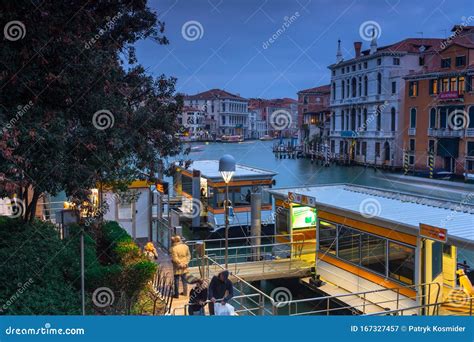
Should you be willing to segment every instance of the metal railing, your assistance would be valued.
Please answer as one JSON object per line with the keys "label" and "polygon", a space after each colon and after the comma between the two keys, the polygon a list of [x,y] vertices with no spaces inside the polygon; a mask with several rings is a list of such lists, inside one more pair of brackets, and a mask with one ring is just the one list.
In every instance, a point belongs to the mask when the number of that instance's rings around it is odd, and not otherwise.
{"label": "metal railing", "polygon": [[[469,303],[469,307],[466,313],[467,315],[472,316],[474,312],[474,297],[470,297],[462,299],[456,300],[457,299],[451,300],[432,303],[422,304],[409,308],[403,308],[372,313],[365,315],[368,316],[393,315],[395,316],[399,315],[403,315],[409,310],[416,310],[421,312],[425,311],[425,312],[432,308],[433,315],[441,315],[445,314],[450,315],[454,313],[450,312],[444,312],[441,310],[443,306],[450,304],[460,307],[465,304]],[[446,311],[450,311],[447,308]]]}
{"label": "metal railing", "polygon": [[[395,305],[396,310],[411,311],[415,310],[418,306],[413,304],[413,299],[402,295],[401,291],[408,289],[415,289],[418,294],[424,286],[427,294],[417,296],[417,300],[427,299],[428,303],[431,303],[432,286],[435,286],[435,302],[438,302],[441,289],[440,283],[425,283],[421,284],[394,288],[387,288],[360,292],[329,296],[277,302],[276,307],[276,315],[281,308],[285,308],[285,314],[292,316],[313,315],[318,315],[325,314],[327,315],[350,311],[354,314],[366,314],[366,311],[376,308],[385,313],[390,311],[388,308],[389,305]],[[359,297],[363,302],[357,305],[344,305],[336,307],[330,307],[334,301],[344,302],[344,300],[355,296]],[[369,300],[368,297],[372,295],[382,296],[383,293],[395,294],[396,298],[392,299],[388,298],[380,301]],[[408,306],[402,308],[400,305],[404,302],[408,302]],[[314,309],[309,309],[309,307],[314,307]],[[300,310],[301,306],[304,310]]]}

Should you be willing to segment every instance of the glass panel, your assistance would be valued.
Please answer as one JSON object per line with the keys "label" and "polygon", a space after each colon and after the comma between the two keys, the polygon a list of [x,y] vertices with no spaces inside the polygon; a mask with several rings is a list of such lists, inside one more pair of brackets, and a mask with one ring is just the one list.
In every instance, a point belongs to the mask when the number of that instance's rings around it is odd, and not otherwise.
{"label": "glass panel", "polygon": [[389,242],[389,277],[399,281],[410,285],[414,284],[415,256],[415,249],[407,246],[401,245],[397,243],[393,242]]}
{"label": "glass panel", "polygon": [[433,280],[442,272],[443,250],[443,244],[440,242],[436,242],[432,243],[432,280]]}
{"label": "glass panel", "polygon": [[380,274],[385,275],[386,273],[386,240],[372,235],[366,234],[361,234],[361,265]]}
{"label": "glass panel", "polygon": [[132,219],[132,203],[130,202],[120,203],[119,201],[118,206],[118,218],[119,220],[128,219]]}
{"label": "glass panel", "polygon": [[344,227],[339,228],[338,243],[338,257],[357,264],[360,263],[360,232]]}
{"label": "glass panel", "polygon": [[318,234],[319,238],[319,251],[326,254],[330,254],[335,255],[336,253],[336,241],[337,231],[335,225],[325,221],[319,220],[319,230]]}
{"label": "glass panel", "polygon": [[277,207],[276,210],[275,225],[276,223],[276,233],[279,234],[289,234],[290,230],[288,222],[289,213],[289,209],[282,207]]}

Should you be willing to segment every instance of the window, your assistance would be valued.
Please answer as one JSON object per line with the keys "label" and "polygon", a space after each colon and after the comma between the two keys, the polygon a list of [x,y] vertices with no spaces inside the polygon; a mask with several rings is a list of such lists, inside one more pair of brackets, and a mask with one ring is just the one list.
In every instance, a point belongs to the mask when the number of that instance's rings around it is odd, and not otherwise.
{"label": "window", "polygon": [[432,278],[430,279],[434,280],[439,274],[441,274],[443,266],[443,244],[440,242],[435,241],[437,242],[433,242],[431,247],[432,251]]}
{"label": "window", "polygon": [[376,112],[376,129],[377,131],[381,131],[381,119],[382,115],[381,108],[382,107],[378,106]]}
{"label": "window", "polygon": [[353,72],[356,71],[356,66],[354,65],[352,65],[352,68],[351,68]]}
{"label": "window", "polygon": [[429,128],[433,128],[432,129],[436,128],[436,110],[435,108],[431,108],[430,113],[430,114]]}
{"label": "window", "polygon": [[419,65],[422,66],[425,64],[425,60],[423,56],[422,58],[420,55],[419,60]]}
{"label": "window", "polygon": [[458,93],[460,94],[464,93],[465,89],[465,78],[463,77],[459,77],[458,80]]}
{"label": "window", "polygon": [[463,56],[457,56],[455,60],[456,67],[461,67],[466,65],[466,57],[465,55]]}
{"label": "window", "polygon": [[474,128],[474,106],[471,106],[469,109],[469,123],[468,128]]}
{"label": "window", "polygon": [[413,96],[413,97],[418,95],[418,82],[416,81],[410,81],[409,84],[409,96]]}
{"label": "window", "polygon": [[445,92],[448,91],[449,91],[449,79],[447,78],[443,78],[441,81],[441,91]]}
{"label": "window", "polygon": [[364,69],[367,69],[368,67],[368,63],[366,62],[363,63]]}
{"label": "window", "polygon": [[366,234],[361,234],[361,265],[371,270],[384,275],[386,274],[386,240],[372,235]]}
{"label": "window", "polygon": [[391,86],[392,94],[396,94],[396,87],[397,89],[396,85],[396,81],[392,81]]}
{"label": "window", "polygon": [[363,115],[363,121],[364,119],[363,125],[365,132],[367,129],[367,108],[364,108]]}
{"label": "window", "polygon": [[381,57],[380,59],[379,57],[377,60],[377,65],[381,65],[382,61]]}
{"label": "window", "polygon": [[336,248],[337,228],[335,225],[325,221],[319,220],[319,230],[318,234],[319,240],[319,251],[326,254],[331,254],[336,255]]}
{"label": "window", "polygon": [[362,143],[362,149],[361,154],[365,156],[366,156],[367,152],[367,143],[368,142],[364,141]]}
{"label": "window", "polygon": [[331,153],[335,153],[335,141],[333,140],[331,140],[330,145]]}
{"label": "window", "polygon": [[352,97],[356,97],[357,95],[356,93],[357,89],[356,78],[354,78],[356,77],[352,78],[351,83],[352,93]]}
{"label": "window", "polygon": [[410,128],[416,128],[416,115],[417,117],[416,109],[414,108],[412,108],[410,112]]}
{"label": "window", "polygon": [[428,149],[429,152],[433,152],[434,154],[435,150],[435,140],[429,140]]}
{"label": "window", "polygon": [[472,157],[474,157],[474,142],[472,141],[467,143],[467,156]]}
{"label": "window", "polygon": [[342,99],[346,98],[345,97],[345,84],[344,80],[341,81],[342,95]]}
{"label": "window", "polygon": [[415,139],[410,139],[409,142],[409,151],[415,151]]}
{"label": "window", "polygon": [[358,231],[345,227],[339,227],[338,244],[338,257],[340,258],[356,264],[360,263],[360,235],[361,235]]}
{"label": "window", "polygon": [[[222,104],[222,111],[225,112],[226,110],[226,104],[224,101]],[[225,119],[224,122],[225,124]]]}
{"label": "window", "polygon": [[391,278],[410,285],[414,284],[415,264],[415,249],[410,247],[393,242],[389,241],[389,250],[388,254],[389,260],[388,270],[390,279]]}
{"label": "window", "polygon": [[375,145],[375,157],[380,157],[380,142],[376,142]]}
{"label": "window", "polygon": [[336,75],[336,71],[334,70],[332,70],[332,76],[335,76]]}
{"label": "window", "polygon": [[393,58],[393,65],[400,65],[400,58]]}
{"label": "window", "polygon": [[367,96],[368,94],[368,78],[366,75],[364,78],[364,96]]}
{"label": "window", "polygon": [[391,131],[394,132],[396,131],[396,111],[394,107],[392,107],[391,110]]}
{"label": "window", "polygon": [[303,98],[303,102],[304,104],[308,104],[308,96],[304,96]]}
{"label": "window", "polygon": [[457,90],[457,81],[456,77],[451,77],[450,80],[450,91],[454,91]]}
{"label": "window", "polygon": [[341,111],[341,130],[345,130],[344,124],[345,124],[344,116],[345,117],[344,111]]}
{"label": "window", "polygon": [[436,94],[434,95],[438,94],[438,81],[437,79],[433,79],[429,81],[429,94],[431,95]]}
{"label": "window", "polygon": [[442,128],[447,128],[447,108],[442,108],[444,107],[440,108],[439,113],[440,120],[439,127]]}
{"label": "window", "polygon": [[451,66],[451,58],[443,58],[441,61],[441,68],[450,68]]}
{"label": "window", "polygon": [[336,85],[333,81],[332,86],[332,99],[335,100],[336,98]]}
{"label": "window", "polygon": [[225,125],[226,123],[226,117],[224,114],[222,117],[222,125]]}
{"label": "window", "polygon": [[379,73],[377,75],[377,94],[381,94],[382,90],[382,75],[383,74]]}

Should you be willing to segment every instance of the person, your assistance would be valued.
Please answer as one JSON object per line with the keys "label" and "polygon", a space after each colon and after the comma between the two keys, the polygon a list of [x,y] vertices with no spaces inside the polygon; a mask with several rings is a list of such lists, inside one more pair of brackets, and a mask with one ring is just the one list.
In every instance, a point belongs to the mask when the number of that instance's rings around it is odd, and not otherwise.
{"label": "person", "polygon": [[251,203],[251,191],[249,190],[247,190],[247,193],[245,197],[245,201],[249,203]]}
{"label": "person", "polygon": [[229,277],[229,271],[225,270],[213,277],[209,285],[208,292],[208,297],[211,302],[209,304],[209,311],[210,315],[214,315],[214,303],[219,300],[223,306],[233,297],[233,285],[232,281],[228,279]]}
{"label": "person", "polygon": [[201,278],[196,281],[196,286],[190,291],[189,298],[188,314],[191,316],[196,314],[199,315],[204,315],[204,308],[206,304],[208,294],[208,290],[205,283]]}
{"label": "person", "polygon": [[144,253],[147,258],[151,261],[158,259],[158,255],[156,249],[153,244],[152,242],[148,242],[145,246],[144,249]]}
{"label": "person", "polygon": [[188,266],[191,258],[191,254],[188,246],[182,242],[180,237],[176,235],[177,236],[172,237],[172,246],[170,250],[173,267],[174,279],[174,297],[179,299],[179,279],[181,278],[183,285],[183,291],[181,294],[183,295],[187,293],[187,283],[186,278],[188,271],[189,273]]}

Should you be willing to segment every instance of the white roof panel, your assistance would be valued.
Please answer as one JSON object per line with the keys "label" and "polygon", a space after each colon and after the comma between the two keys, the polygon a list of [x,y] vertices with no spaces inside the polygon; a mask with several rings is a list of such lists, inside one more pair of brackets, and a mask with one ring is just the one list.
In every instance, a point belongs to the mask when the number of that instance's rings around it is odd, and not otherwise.
{"label": "white roof panel", "polygon": [[[201,171],[201,176],[205,178],[212,179],[221,179],[222,177],[219,171],[219,160],[198,160],[192,162],[188,169],[186,169],[190,171],[194,169]],[[236,164],[236,170],[233,177],[233,180],[241,178],[249,178],[256,179],[261,178],[266,179],[271,178],[277,174],[272,171],[267,170],[248,166],[240,164]]]}

